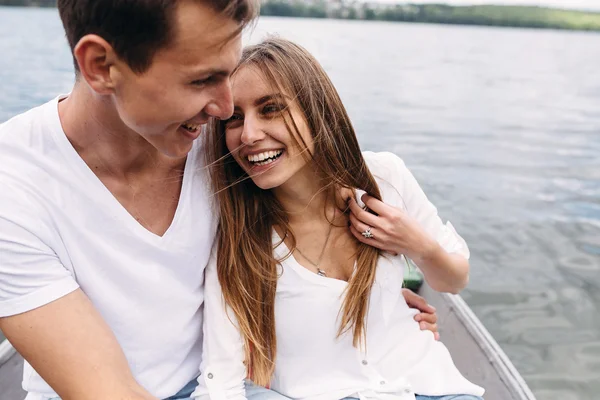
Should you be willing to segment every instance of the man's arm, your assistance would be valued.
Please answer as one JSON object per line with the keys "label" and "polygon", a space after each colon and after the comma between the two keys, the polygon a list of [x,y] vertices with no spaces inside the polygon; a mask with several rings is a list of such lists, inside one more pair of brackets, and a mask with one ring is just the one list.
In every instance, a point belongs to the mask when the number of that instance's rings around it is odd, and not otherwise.
{"label": "man's arm", "polygon": [[11,343],[63,400],[157,400],[135,381],[123,352],[111,330],[82,291],[78,289],[73,292],[46,305],[24,313],[8,317],[0,318],[0,328]]}

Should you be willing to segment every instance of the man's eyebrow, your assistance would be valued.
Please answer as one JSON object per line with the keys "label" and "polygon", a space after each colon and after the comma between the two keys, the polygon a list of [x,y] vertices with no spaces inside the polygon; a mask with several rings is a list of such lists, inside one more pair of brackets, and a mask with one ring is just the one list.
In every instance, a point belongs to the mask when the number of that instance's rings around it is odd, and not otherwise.
{"label": "man's eyebrow", "polygon": [[221,69],[204,69],[206,70],[201,70],[193,71],[189,74],[192,76],[203,77],[215,76],[220,77],[227,77],[231,75],[231,71],[229,71]]}

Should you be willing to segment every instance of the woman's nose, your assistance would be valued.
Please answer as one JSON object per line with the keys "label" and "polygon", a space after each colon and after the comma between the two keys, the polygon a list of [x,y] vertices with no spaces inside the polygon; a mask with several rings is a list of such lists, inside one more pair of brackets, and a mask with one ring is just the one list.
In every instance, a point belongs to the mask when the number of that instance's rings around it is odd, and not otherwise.
{"label": "woman's nose", "polygon": [[266,136],[261,124],[254,118],[250,116],[246,116],[244,120],[244,125],[241,139],[244,144],[248,145],[252,145],[261,140]]}

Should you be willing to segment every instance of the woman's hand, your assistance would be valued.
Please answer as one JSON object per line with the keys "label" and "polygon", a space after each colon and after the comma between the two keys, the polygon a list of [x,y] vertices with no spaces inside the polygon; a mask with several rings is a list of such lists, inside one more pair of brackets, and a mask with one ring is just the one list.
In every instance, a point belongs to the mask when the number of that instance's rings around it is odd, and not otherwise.
{"label": "woman's hand", "polygon": [[374,214],[361,208],[353,198],[349,199],[351,232],[359,241],[395,255],[402,254],[414,261],[423,273],[426,281],[433,289],[440,292],[458,293],[468,284],[469,270],[469,264],[467,259],[461,255],[448,253],[428,234],[424,230],[417,221],[398,208],[390,206],[365,193],[361,198],[365,204]]}
{"label": "woman's hand", "polygon": [[[417,222],[400,209],[390,206],[371,196],[364,194],[361,198],[364,204],[377,215],[371,213],[361,208],[353,198],[349,199],[351,231],[359,241],[395,255],[403,254],[417,262],[421,259],[427,258],[429,253],[435,251],[437,244],[420,226]],[[371,238],[365,237],[364,233],[370,228]]]}
{"label": "woman's hand", "polygon": [[436,309],[433,306],[429,305],[425,299],[408,289],[403,288],[402,293],[408,306],[421,312],[413,317],[419,324],[421,330],[428,330],[434,333],[435,340],[439,340],[440,336],[438,330]]}

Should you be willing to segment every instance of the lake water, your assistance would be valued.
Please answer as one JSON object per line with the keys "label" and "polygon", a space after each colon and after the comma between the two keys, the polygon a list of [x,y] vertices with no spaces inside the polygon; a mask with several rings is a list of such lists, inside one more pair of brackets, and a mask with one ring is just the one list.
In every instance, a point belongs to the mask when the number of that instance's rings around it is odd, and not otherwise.
{"label": "lake water", "polygon": [[[403,157],[445,219],[450,219],[472,247],[472,280],[463,297],[501,345],[540,400],[598,400],[600,390],[600,34],[567,32],[371,22],[262,18],[250,39],[255,41],[271,31],[295,40],[313,52],[330,74],[346,104],[364,149],[393,151]],[[55,10],[0,8],[0,121],[69,90],[73,77],[70,54]]]}

